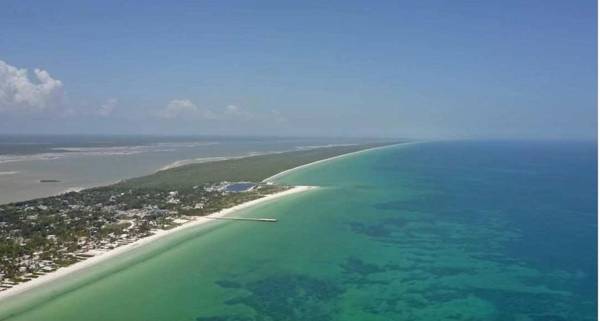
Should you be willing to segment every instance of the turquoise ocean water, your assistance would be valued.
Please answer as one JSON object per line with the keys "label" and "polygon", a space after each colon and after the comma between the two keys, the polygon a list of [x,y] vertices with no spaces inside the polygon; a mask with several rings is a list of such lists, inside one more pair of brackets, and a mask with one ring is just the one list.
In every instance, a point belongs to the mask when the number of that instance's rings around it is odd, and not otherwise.
{"label": "turquoise ocean water", "polygon": [[112,261],[63,283],[0,305],[0,320],[176,320],[186,321],[349,320],[596,320],[597,283],[596,154],[595,143],[491,142],[438,142],[394,147],[356,155],[302,169],[280,179],[288,184],[319,185],[319,189],[246,210],[242,215],[279,218],[279,223],[225,222],[186,231],[128,256]]}

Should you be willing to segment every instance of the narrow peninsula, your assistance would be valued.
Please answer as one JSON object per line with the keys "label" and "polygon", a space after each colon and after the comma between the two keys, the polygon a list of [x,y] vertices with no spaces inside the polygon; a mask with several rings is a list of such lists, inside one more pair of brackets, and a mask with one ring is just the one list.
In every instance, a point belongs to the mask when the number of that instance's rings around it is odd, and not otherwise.
{"label": "narrow peninsula", "polygon": [[172,232],[184,227],[209,221],[206,217],[220,217],[240,208],[253,205],[260,201],[309,189],[305,187],[297,187],[275,184],[267,179],[280,173],[312,163],[370,149],[386,146],[393,143],[368,144],[322,147],[295,151],[268,154],[203,163],[186,165],[156,172],[150,175],[127,180],[111,185],[22,202],[0,205],[0,298],[4,292],[18,292],[19,287],[24,289],[28,281],[39,281],[44,274],[47,280],[50,274],[68,273],[75,263],[81,262],[90,263],[102,256],[121,251],[128,245],[151,240],[168,232]]}

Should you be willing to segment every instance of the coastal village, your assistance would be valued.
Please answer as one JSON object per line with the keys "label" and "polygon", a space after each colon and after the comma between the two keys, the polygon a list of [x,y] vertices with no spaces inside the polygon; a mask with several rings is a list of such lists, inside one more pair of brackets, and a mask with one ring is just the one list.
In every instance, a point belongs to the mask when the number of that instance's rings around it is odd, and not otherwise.
{"label": "coastal village", "polygon": [[270,194],[290,188],[266,183],[238,182],[233,183],[224,181],[179,189],[120,188],[113,186],[103,187],[68,193],[57,196],[10,204],[0,205],[0,291],[8,289],[19,283],[30,280],[42,275],[154,234],[158,231],[170,229],[193,220],[199,216],[204,216]]}

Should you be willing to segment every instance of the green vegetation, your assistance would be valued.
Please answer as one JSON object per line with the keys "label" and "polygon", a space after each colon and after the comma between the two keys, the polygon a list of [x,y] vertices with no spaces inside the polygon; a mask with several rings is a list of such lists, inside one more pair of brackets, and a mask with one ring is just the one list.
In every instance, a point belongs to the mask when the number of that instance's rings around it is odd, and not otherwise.
{"label": "green vegetation", "polygon": [[326,147],[290,152],[261,155],[221,161],[188,165],[158,172],[154,174],[128,180],[115,186],[125,188],[155,188],[160,189],[189,188],[199,184],[212,183],[224,181],[245,181],[258,182],[285,170],[316,161],[352,152],[374,147],[387,145],[383,143],[372,144]]}
{"label": "green vegetation", "polygon": [[0,290],[9,287],[12,283],[24,281],[30,278],[89,257],[92,252],[107,250],[129,243],[146,236],[159,229],[169,229],[191,219],[196,216],[202,216],[280,191],[289,187],[261,184],[247,192],[228,192],[224,189],[228,184],[206,184],[195,188],[169,191],[144,188],[132,189],[124,189],[108,187],[95,188],[41,199],[4,205],[0,206]]}
{"label": "green vegetation", "polygon": [[[189,165],[159,172],[148,176],[132,179],[118,184],[29,201],[0,205],[0,291],[27,280],[87,258],[101,251],[109,250],[147,236],[158,230],[171,228],[191,220],[196,216],[202,216],[283,190],[290,187],[259,183],[264,179],[288,169],[315,161],[364,149],[384,145],[380,144],[326,147],[283,153],[278,153],[207,163]],[[254,182],[247,191],[230,191],[231,182]]]}

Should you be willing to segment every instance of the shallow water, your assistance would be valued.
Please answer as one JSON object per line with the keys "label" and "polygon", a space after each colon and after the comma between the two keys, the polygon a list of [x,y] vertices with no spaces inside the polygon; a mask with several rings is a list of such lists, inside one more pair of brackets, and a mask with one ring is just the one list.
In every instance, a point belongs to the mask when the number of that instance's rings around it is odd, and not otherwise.
{"label": "shallow water", "polygon": [[150,174],[160,169],[192,162],[199,162],[271,152],[301,149],[310,146],[320,146],[333,144],[358,143],[362,140],[311,138],[251,138],[229,137],[168,137],[134,136],[16,136],[0,135],[0,204],[25,200],[59,194],[68,191],[113,183],[119,180]]}
{"label": "shallow water", "polygon": [[95,281],[83,281],[67,293],[58,294],[51,300],[38,298],[29,309],[8,320],[186,320],[197,321],[290,320],[596,320],[596,167],[595,144],[588,143],[444,142],[419,144],[378,150],[308,167],[280,179],[286,183],[321,186],[323,188],[244,211],[246,215],[279,218],[279,223],[228,222],[184,233],[129,258],[113,274],[109,269],[95,276]]}

